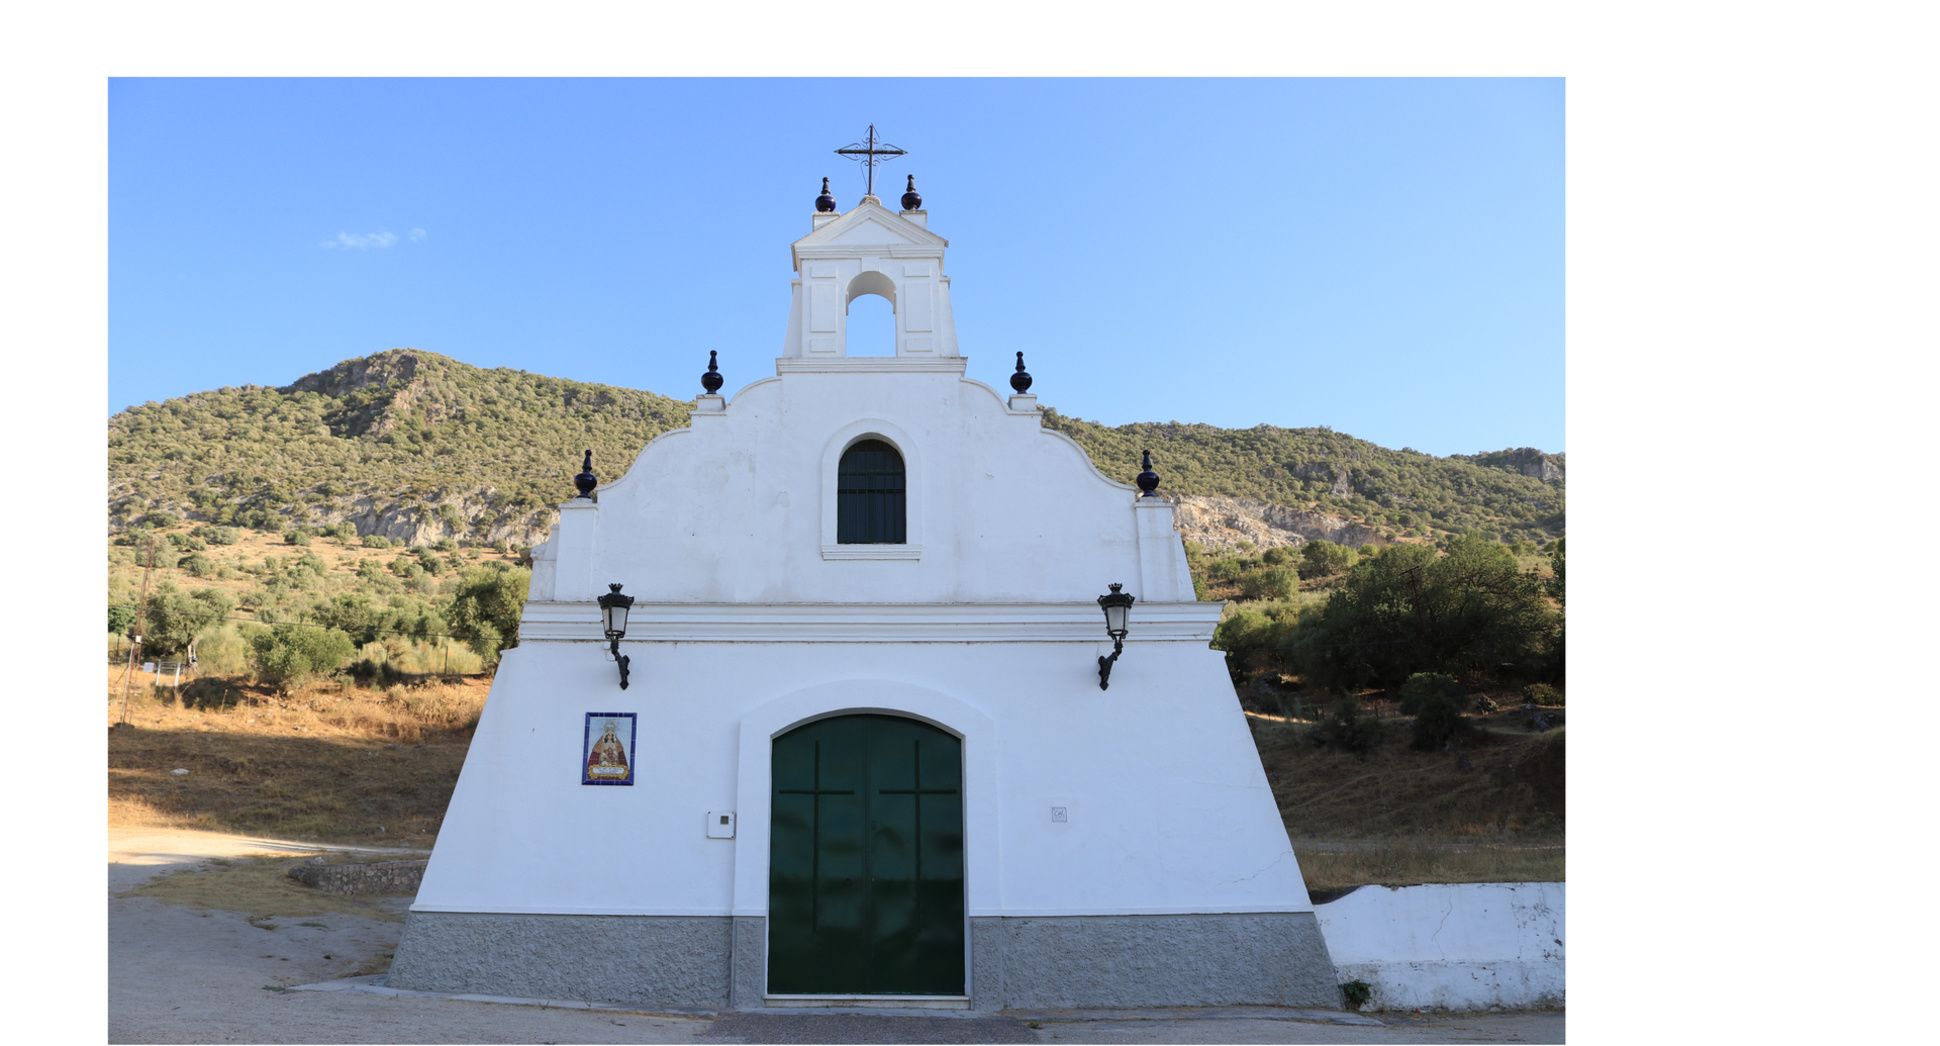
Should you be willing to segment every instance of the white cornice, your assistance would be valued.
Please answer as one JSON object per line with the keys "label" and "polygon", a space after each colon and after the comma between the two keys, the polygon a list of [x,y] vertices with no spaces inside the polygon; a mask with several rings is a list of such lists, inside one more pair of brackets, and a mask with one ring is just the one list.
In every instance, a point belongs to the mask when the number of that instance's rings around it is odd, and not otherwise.
{"label": "white cornice", "polygon": [[933,356],[929,357],[907,356],[841,356],[837,357],[780,357],[776,359],[777,374],[802,373],[849,373],[924,372],[964,374],[968,359],[960,356]]}
{"label": "white cornice", "polygon": [[[638,602],[630,610],[625,643],[648,642],[1035,642],[1094,643],[1104,641],[1102,612],[1092,603],[861,604],[855,603],[739,604]],[[1223,608],[1223,602],[1139,603],[1132,612],[1130,641],[1209,643]],[[604,642],[598,605],[591,599],[572,602],[528,601],[519,630],[520,641],[567,641]]]}

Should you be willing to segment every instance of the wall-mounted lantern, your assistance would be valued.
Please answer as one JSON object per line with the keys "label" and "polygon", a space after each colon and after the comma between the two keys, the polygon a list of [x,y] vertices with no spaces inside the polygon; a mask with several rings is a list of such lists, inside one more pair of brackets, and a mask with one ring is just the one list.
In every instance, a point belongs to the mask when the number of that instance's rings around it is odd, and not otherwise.
{"label": "wall-mounted lantern", "polygon": [[1097,601],[1105,616],[1107,633],[1114,642],[1114,652],[1108,657],[1102,655],[1098,657],[1101,690],[1107,690],[1111,667],[1122,653],[1123,640],[1128,633],[1128,621],[1129,611],[1135,601],[1135,597],[1121,591],[1122,583],[1110,583],[1109,593],[1098,597]]}
{"label": "wall-mounted lantern", "polygon": [[634,601],[634,597],[621,594],[622,583],[609,583],[609,593],[598,596],[598,603],[601,609],[605,635],[610,641],[610,654],[619,667],[621,689],[627,689],[630,658],[620,653],[619,643],[625,634],[629,610]]}

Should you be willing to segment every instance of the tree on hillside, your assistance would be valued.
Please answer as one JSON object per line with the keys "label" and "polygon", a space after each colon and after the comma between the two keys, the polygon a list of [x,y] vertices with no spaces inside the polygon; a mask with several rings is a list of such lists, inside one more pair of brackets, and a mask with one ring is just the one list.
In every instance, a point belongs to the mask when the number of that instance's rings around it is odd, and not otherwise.
{"label": "tree on hillside", "polygon": [[1476,538],[1454,538],[1442,552],[1420,545],[1397,545],[1355,565],[1319,612],[1304,616],[1290,646],[1294,662],[1311,684],[1333,690],[1399,686],[1415,672],[1440,672],[1470,678],[1513,678],[1544,674],[1543,654],[1557,622],[1538,579],[1521,572],[1505,546]]}
{"label": "tree on hillside", "polygon": [[144,633],[144,652],[160,658],[175,658],[186,654],[191,643],[202,633],[218,625],[234,607],[228,597],[213,589],[200,589],[192,593],[184,593],[171,584],[164,582],[152,593],[147,606]]}
{"label": "tree on hillside", "polygon": [[1549,594],[1561,605],[1565,601],[1565,539],[1559,537],[1552,544],[1550,560],[1553,572],[1553,576],[1548,585]]}
{"label": "tree on hillside", "polygon": [[483,657],[489,667],[496,664],[501,650],[516,646],[518,626],[530,578],[528,570],[498,563],[471,569],[465,574],[445,616],[454,635],[464,639],[472,649]]}
{"label": "tree on hillside", "polygon": [[118,603],[110,603],[108,609],[108,634],[125,636],[130,634],[136,622],[137,608],[134,603],[122,602]]}
{"label": "tree on hillside", "polygon": [[1351,548],[1323,539],[1310,540],[1302,546],[1300,552],[1299,577],[1304,578],[1326,577],[1345,571],[1355,560],[1355,553]]}

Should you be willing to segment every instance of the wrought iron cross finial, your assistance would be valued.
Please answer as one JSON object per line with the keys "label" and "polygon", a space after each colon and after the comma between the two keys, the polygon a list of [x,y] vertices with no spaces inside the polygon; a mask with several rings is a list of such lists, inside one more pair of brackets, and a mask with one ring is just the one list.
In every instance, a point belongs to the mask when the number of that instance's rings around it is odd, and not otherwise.
{"label": "wrought iron cross finial", "polygon": [[889,158],[907,154],[905,150],[877,140],[875,126],[870,124],[866,139],[835,150],[837,154],[857,160],[863,164],[867,173],[866,182],[866,194],[873,196],[873,173],[875,166]]}

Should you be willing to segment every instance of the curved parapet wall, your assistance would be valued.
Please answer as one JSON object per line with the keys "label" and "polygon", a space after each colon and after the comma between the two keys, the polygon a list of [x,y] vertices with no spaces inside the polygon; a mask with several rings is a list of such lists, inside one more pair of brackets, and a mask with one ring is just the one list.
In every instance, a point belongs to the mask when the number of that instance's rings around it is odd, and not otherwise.
{"label": "curved parapet wall", "polygon": [[1425,884],[1405,887],[1366,886],[1315,909],[1341,982],[1365,981],[1372,989],[1368,1010],[1527,1008],[1561,1007],[1565,1000],[1564,887],[1562,883]]}
{"label": "curved parapet wall", "polygon": [[[627,474],[598,493],[598,500],[567,502],[555,537],[544,547],[532,592],[534,602],[590,602],[613,581],[643,600],[673,603],[963,603],[1091,600],[1116,581],[1146,602],[1190,601],[1195,598],[1169,504],[1106,478],[1070,440],[1042,428],[1036,411],[1011,410],[989,387],[961,376],[960,360],[916,372],[894,362],[848,361],[837,369],[791,370],[743,389],[725,409],[694,414],[690,428],[665,434],[645,447]],[[908,538],[899,545],[838,545],[835,533],[836,467],[841,447],[860,438],[878,438],[896,447],[907,464]]]}

